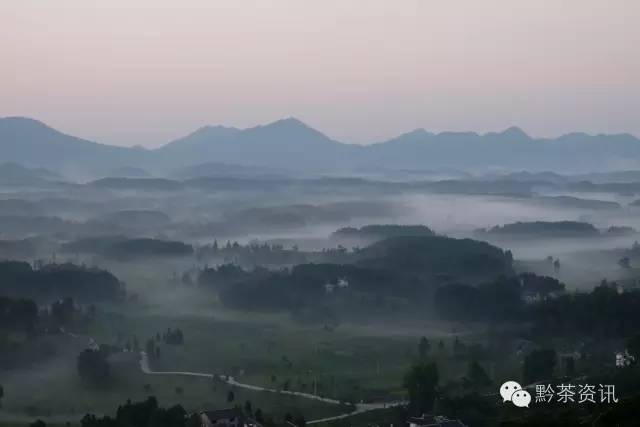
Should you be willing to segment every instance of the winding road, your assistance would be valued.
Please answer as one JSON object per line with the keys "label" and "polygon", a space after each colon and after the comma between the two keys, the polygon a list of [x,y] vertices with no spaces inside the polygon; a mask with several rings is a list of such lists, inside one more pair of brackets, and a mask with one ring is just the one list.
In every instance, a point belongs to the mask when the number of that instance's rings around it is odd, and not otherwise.
{"label": "winding road", "polygon": [[[174,375],[198,377],[212,379],[216,378],[232,386],[256,391],[273,393],[286,394],[336,405],[347,405],[347,403],[313,394],[269,388],[239,382],[233,376],[183,371],[155,371],[150,368],[148,357],[145,351],[140,351],[140,367],[143,373],[150,375]],[[354,410],[345,414],[319,419],[308,421],[307,424],[312,424],[332,421],[375,410],[404,405],[408,402],[402,401],[395,402],[373,403],[359,403],[354,405]]]}

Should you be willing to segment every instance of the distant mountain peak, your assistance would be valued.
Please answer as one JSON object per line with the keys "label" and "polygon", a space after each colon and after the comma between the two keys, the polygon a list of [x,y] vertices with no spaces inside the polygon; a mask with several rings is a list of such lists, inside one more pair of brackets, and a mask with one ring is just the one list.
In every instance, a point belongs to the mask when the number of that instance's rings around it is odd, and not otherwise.
{"label": "distant mountain peak", "polygon": [[503,131],[500,135],[507,136],[517,138],[519,138],[530,139],[529,135],[520,128],[516,126],[511,126]]}
{"label": "distant mountain peak", "polygon": [[262,128],[270,128],[293,129],[311,130],[315,132],[319,132],[305,123],[298,119],[294,117],[288,117],[286,118],[280,119],[262,126]]}
{"label": "distant mountain peak", "polygon": [[307,127],[308,127],[306,124],[299,119],[295,117],[291,116],[275,121],[274,123],[279,123],[293,125],[301,125]]}
{"label": "distant mountain peak", "polygon": [[425,139],[434,135],[423,128],[417,128],[413,130],[402,134],[401,134],[396,137],[386,141],[380,142],[373,145],[377,145],[389,143],[409,143],[420,142]]}
{"label": "distant mountain peak", "polygon": [[11,116],[0,118],[0,123],[6,126],[22,128],[33,129],[45,129],[53,131],[58,132],[43,122],[32,118],[17,116]]}
{"label": "distant mountain peak", "polygon": [[479,169],[506,170],[516,169],[566,171],[604,170],[636,167],[636,163],[640,163],[640,140],[628,134],[604,135],[589,135],[582,133],[574,133],[554,138],[533,138],[516,126],[501,131],[479,134],[472,132],[452,132],[432,133],[420,128],[386,141],[371,145],[359,146],[339,143],[294,117],[288,117],[263,125],[241,129],[223,126],[204,126],[189,135],[157,149],[146,149],[103,145],[62,133],[37,120],[23,117],[0,117],[0,156],[3,160],[30,166],[52,168],[74,177],[101,176],[117,167],[129,165],[143,166],[154,173],[213,161],[226,164],[277,169],[313,171],[342,171],[357,168],[415,169],[464,170],[470,171]]}
{"label": "distant mountain peak", "polygon": [[161,147],[182,147],[186,145],[206,143],[207,144],[220,140],[228,139],[237,133],[241,132],[241,130],[234,127],[230,127],[219,125],[206,125],[181,138],[170,142]]}
{"label": "distant mountain peak", "polygon": [[8,117],[4,117],[0,118],[0,120],[6,121],[9,122],[19,122],[30,123],[35,124],[36,123],[44,125],[44,123],[36,119],[31,118],[22,116],[6,116]]}
{"label": "distant mountain peak", "polygon": [[298,119],[293,117],[289,117],[266,124],[243,130],[242,132],[249,134],[262,136],[266,138],[276,138],[282,142],[285,140],[296,143],[303,142],[335,142],[321,132],[315,129]]}

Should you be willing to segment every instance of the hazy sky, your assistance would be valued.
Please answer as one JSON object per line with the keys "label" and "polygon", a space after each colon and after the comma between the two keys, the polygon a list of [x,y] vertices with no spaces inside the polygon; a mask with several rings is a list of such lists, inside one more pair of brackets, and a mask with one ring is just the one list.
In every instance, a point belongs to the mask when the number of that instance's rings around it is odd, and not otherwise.
{"label": "hazy sky", "polygon": [[516,124],[537,137],[572,131],[640,133],[640,0],[387,0],[252,0],[0,0],[0,116],[22,115],[37,118],[65,132],[106,143],[159,145],[208,123],[246,127],[293,115],[339,140],[360,143],[378,141],[418,127],[430,130],[499,130]]}

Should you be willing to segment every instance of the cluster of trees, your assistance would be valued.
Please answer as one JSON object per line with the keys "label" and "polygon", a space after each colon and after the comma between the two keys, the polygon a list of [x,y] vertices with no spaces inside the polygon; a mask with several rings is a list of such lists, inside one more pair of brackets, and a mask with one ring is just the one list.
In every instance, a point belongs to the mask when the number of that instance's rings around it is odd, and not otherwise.
{"label": "cluster of trees", "polygon": [[334,239],[350,239],[366,241],[376,241],[394,237],[411,236],[432,236],[436,234],[429,227],[422,225],[406,225],[387,224],[383,225],[369,225],[358,228],[352,227],[346,227],[339,229],[330,236]]}
{"label": "cluster of trees", "polygon": [[443,319],[463,321],[525,321],[524,313],[527,306],[524,300],[525,295],[536,295],[542,300],[546,300],[550,296],[564,292],[565,286],[555,278],[540,276],[530,273],[523,273],[509,278],[504,276],[489,282],[482,283],[476,286],[456,283],[443,285],[437,289],[434,295],[434,308]]}
{"label": "cluster of trees", "polygon": [[53,302],[48,310],[47,325],[50,330],[58,330],[62,327],[68,328],[66,327],[83,328],[95,319],[97,309],[95,305],[90,305],[83,309],[83,308],[75,304],[73,298],[65,298],[54,302]]}
{"label": "cluster of trees", "polygon": [[[125,404],[118,407],[114,416],[97,416],[93,414],[86,414],[80,421],[80,427],[201,427],[200,413],[196,413],[189,415],[181,405],[177,405],[167,408],[160,407],[155,397],[151,396],[145,400],[138,402],[127,400]],[[275,427],[277,424],[271,416],[266,414],[259,408],[254,408],[251,402],[247,400],[244,405],[236,404],[234,409],[239,419],[246,419],[253,420],[266,427]],[[306,427],[306,419],[299,414],[286,413],[282,424],[289,422],[301,427]],[[46,427],[46,423],[41,420],[30,423],[30,427]],[[230,404],[235,400],[231,391],[230,393],[231,399],[227,399]],[[2,391],[0,386],[0,400]]]}
{"label": "cluster of trees", "polygon": [[138,339],[134,336],[132,339],[128,339],[125,341],[120,338],[119,343],[120,344],[124,342],[124,348],[128,351],[132,351],[136,352],[136,353],[140,351],[140,347]]}
{"label": "cluster of trees", "polygon": [[588,293],[569,293],[531,305],[525,318],[534,322],[536,334],[545,335],[552,333],[556,336],[582,336],[598,338],[613,337],[623,338],[635,334],[640,328],[640,290],[627,291],[622,293],[618,292],[617,284],[604,282]]}
{"label": "cluster of trees", "polygon": [[453,284],[445,285],[437,289],[434,296],[434,307],[437,314],[443,319],[461,321],[496,320],[510,320],[518,317],[524,305],[516,282],[508,280],[499,280],[476,286],[461,284]]}
{"label": "cluster of trees", "polygon": [[421,361],[413,365],[406,374],[404,380],[404,387],[406,388],[409,399],[408,411],[412,415],[418,416],[432,412],[437,395],[437,391],[439,380],[439,373],[437,365],[432,362]]}
{"label": "cluster of trees", "polygon": [[[297,313],[304,313],[306,308],[316,307],[341,301],[353,308],[357,301],[356,295],[361,298],[367,295],[379,299],[387,296],[397,298],[417,298],[422,292],[422,283],[416,279],[407,278],[396,272],[359,267],[354,265],[322,264],[302,264],[289,269],[272,272],[261,270],[255,270],[244,279],[220,290],[221,301],[226,305],[231,307],[254,310],[285,310]],[[347,289],[337,288],[332,292],[328,292],[325,286],[335,284],[341,279],[346,279],[348,283]],[[376,309],[371,305],[369,309]]]}
{"label": "cluster of trees", "polygon": [[80,376],[84,383],[90,386],[99,387],[105,387],[109,385],[112,379],[111,370],[108,360],[107,361],[108,352],[103,349],[84,349],[79,355],[77,359],[77,369]]}
{"label": "cluster of trees", "polygon": [[[317,263],[299,264],[292,268],[273,271],[258,269],[248,272],[234,266],[222,266],[216,269],[207,269],[200,275],[200,282],[219,287],[222,303],[232,307],[254,310],[287,310],[301,312],[305,307],[328,305],[341,306],[351,313],[358,301],[366,302],[359,308],[378,311],[386,305],[399,304],[422,308],[434,290],[435,286],[445,280],[466,279],[472,282],[505,274],[512,275],[512,255],[486,243],[467,239],[454,239],[438,236],[400,237],[387,239],[355,252],[342,254],[342,263]],[[345,278],[349,289],[339,289],[330,285],[338,283]]]}
{"label": "cluster of trees", "polygon": [[145,351],[149,359],[158,359],[161,357],[161,353],[160,346],[155,343],[157,342],[153,339],[148,339],[145,346]]}
{"label": "cluster of trees", "polygon": [[[637,387],[640,380],[640,334],[636,334],[626,341],[626,349],[634,357],[632,365],[622,368],[604,368],[601,364],[596,371],[577,371],[574,358],[566,355],[561,357],[554,349],[541,347],[532,350],[525,356],[522,367],[522,384],[542,383],[547,384],[565,384],[577,381],[581,384],[616,384],[616,398],[620,399],[616,404],[596,403],[588,405],[570,405],[553,402],[542,405],[531,405],[529,410],[511,414],[512,407],[503,405],[495,397],[495,388],[503,379],[496,384],[476,358],[471,358],[466,372],[460,381],[451,381],[442,385],[437,365],[428,359],[434,350],[426,337],[421,338],[418,344],[420,357],[404,376],[404,384],[409,398],[408,415],[418,416],[424,413],[437,413],[460,419],[467,424],[481,427],[497,425],[504,426],[536,426],[545,425],[556,426],[591,425],[601,427],[612,425],[635,426],[639,415]],[[560,372],[557,366],[562,362],[563,368]],[[398,419],[404,422],[406,417]]]}
{"label": "cluster of trees", "polygon": [[[175,329],[167,328],[167,330],[161,334],[160,332],[156,333],[154,337],[147,340],[145,346],[145,351],[149,359],[159,359],[161,356],[161,350],[160,343],[162,342],[169,345],[184,345],[184,334],[182,330],[178,328]],[[138,340],[134,337],[133,351],[138,351]],[[126,346],[130,348],[130,343],[127,342]]]}
{"label": "cluster of trees", "polygon": [[637,229],[636,231],[633,227],[625,226],[610,226],[605,231],[607,235],[623,236],[627,236],[632,235],[637,233]]}
{"label": "cluster of trees", "polygon": [[471,239],[456,239],[443,236],[405,236],[386,239],[362,249],[355,255],[357,265],[377,269],[382,269],[416,275],[421,278],[431,278],[435,276],[447,276],[452,279],[474,282],[492,279],[500,275],[513,275],[513,258],[512,253],[487,243]]}
{"label": "cluster of trees", "polygon": [[89,268],[68,263],[62,264],[52,264],[44,265],[39,268],[33,268],[28,262],[12,261],[0,261],[0,293],[9,296],[39,299],[57,299],[63,297],[72,297],[77,300],[88,301],[113,301],[121,298],[125,295],[124,286],[114,275],[107,271],[95,268]]}
{"label": "cluster of trees", "polygon": [[159,406],[156,397],[149,397],[146,401],[133,403],[129,401],[118,407],[115,417],[107,416],[100,417],[90,414],[85,415],[80,422],[81,427],[185,427],[187,424],[187,414],[180,404],[166,409]]}
{"label": "cluster of trees", "polygon": [[534,222],[519,222],[497,226],[491,228],[486,230],[478,230],[479,233],[486,233],[501,236],[531,236],[570,237],[592,237],[600,235],[599,230],[590,223],[574,221],[557,221],[553,222],[547,221],[536,221]]}
{"label": "cluster of trees", "polygon": [[[227,263],[217,267],[211,268],[206,268],[200,272],[198,279],[198,283],[200,286],[218,289],[247,279],[253,275],[237,265],[231,263]],[[253,271],[254,276],[258,271]]]}
{"label": "cluster of trees", "polygon": [[[31,300],[22,298],[18,299],[14,299],[5,297],[0,297],[0,338],[6,333],[19,331],[26,332],[33,331],[39,318],[38,308],[35,302]],[[3,341],[0,340],[0,348]]]}
{"label": "cluster of trees", "polygon": [[[169,328],[162,334],[161,338],[164,343],[171,345],[184,345],[184,335],[181,329],[178,328],[174,329]],[[158,340],[159,334],[156,336],[156,340]]]}
{"label": "cluster of trees", "polygon": [[149,238],[130,238],[119,236],[113,237],[95,237],[82,239],[68,243],[62,246],[63,251],[71,253],[86,253],[97,254],[112,259],[124,261],[134,258],[157,257],[179,257],[192,255],[194,251],[192,246],[179,241],[172,241]]}
{"label": "cluster of trees", "polygon": [[[625,338],[631,335],[640,329],[640,291],[632,290],[620,293],[616,283],[609,283],[605,281],[588,293],[565,293],[563,284],[552,278],[525,273],[511,278],[502,278],[475,286],[460,284],[448,284],[437,289],[434,295],[434,306],[438,314],[445,319],[460,321],[495,321],[528,322],[533,325],[533,334],[538,337],[552,334],[556,336],[611,337]],[[537,302],[527,304],[522,297],[531,293],[538,295]]]}
{"label": "cluster of trees", "polygon": [[308,262],[308,254],[302,252],[295,246],[289,249],[285,249],[282,245],[264,243],[252,242],[246,245],[242,245],[237,242],[227,241],[225,245],[219,244],[216,239],[211,245],[206,245],[201,247],[196,250],[196,255],[200,261],[209,260],[222,260],[226,263],[235,263],[247,267],[253,267],[263,265],[293,265]]}
{"label": "cluster of trees", "polygon": [[95,306],[90,306],[85,310],[76,306],[71,298],[55,301],[48,307],[40,308],[33,300],[20,298],[16,299],[5,297],[0,297],[0,367],[18,366],[33,362],[35,360],[48,357],[55,349],[54,345],[49,341],[35,339],[45,333],[58,333],[64,328],[71,327],[75,329],[86,326],[95,316]]}

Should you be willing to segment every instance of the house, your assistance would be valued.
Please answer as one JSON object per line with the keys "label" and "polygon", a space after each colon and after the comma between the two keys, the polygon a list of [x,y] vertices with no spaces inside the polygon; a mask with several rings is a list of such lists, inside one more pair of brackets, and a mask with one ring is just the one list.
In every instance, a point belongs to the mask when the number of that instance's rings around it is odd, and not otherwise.
{"label": "house", "polygon": [[345,278],[339,278],[336,283],[334,283],[328,282],[323,285],[324,287],[325,293],[329,294],[334,292],[335,289],[345,289],[349,287],[349,283],[347,279]]}
{"label": "house", "polygon": [[242,414],[242,412],[235,408],[230,408],[228,409],[212,410],[199,413],[202,427],[247,427],[250,425]]}
{"label": "house", "polygon": [[534,304],[539,302],[543,300],[543,299],[542,295],[538,292],[528,291],[524,291],[522,294],[522,300],[527,304]]}
{"label": "house", "polygon": [[432,415],[424,414],[420,417],[413,417],[406,420],[410,427],[468,427],[459,420],[452,420],[445,416],[437,415]]}
{"label": "house", "polygon": [[637,291],[640,287],[640,279],[631,279],[627,280],[624,280],[619,283],[615,282],[615,288],[618,294],[622,294],[626,292],[630,292]]}
{"label": "house", "polygon": [[93,338],[89,338],[88,347],[88,349],[95,351],[99,351],[100,349],[100,347]]}

